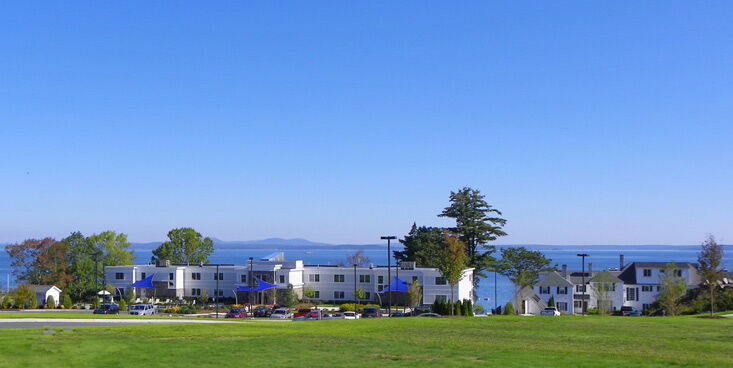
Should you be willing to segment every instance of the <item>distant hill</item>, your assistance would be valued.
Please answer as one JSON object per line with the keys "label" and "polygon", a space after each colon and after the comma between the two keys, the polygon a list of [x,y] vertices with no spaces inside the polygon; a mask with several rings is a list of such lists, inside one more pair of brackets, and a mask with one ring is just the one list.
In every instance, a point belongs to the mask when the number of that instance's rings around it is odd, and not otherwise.
{"label": "distant hill", "polygon": [[[235,241],[227,241],[212,237],[215,248],[226,249],[263,247],[270,247],[274,248],[278,247],[291,248],[342,248],[367,247],[386,246],[386,244],[334,244],[315,242],[300,238],[287,239],[283,238],[270,238],[259,240]],[[132,243],[133,248],[144,249],[150,249],[158,247],[162,242],[148,242],[146,243]]]}

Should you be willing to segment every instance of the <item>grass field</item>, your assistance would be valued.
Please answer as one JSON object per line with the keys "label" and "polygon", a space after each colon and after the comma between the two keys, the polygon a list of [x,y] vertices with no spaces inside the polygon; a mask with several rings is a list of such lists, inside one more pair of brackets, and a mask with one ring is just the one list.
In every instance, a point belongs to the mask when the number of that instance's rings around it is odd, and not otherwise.
{"label": "grass field", "polygon": [[255,366],[278,367],[399,367],[403,366],[446,367],[488,366],[503,367],[720,367],[733,366],[733,319],[705,319],[692,317],[641,318],[598,317],[491,317],[463,319],[427,319],[411,318],[384,320],[335,321],[289,323],[247,322],[231,325],[187,325],[135,326],[75,328],[69,332],[58,329],[52,336],[44,336],[43,330],[0,330],[0,367],[98,367],[142,366],[149,367],[242,367]]}

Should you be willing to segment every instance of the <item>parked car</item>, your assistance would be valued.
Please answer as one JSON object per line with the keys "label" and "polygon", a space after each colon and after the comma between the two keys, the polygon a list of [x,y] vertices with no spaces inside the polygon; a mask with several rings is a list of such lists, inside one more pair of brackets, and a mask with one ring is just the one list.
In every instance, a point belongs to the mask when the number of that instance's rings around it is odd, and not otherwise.
{"label": "parked car", "polygon": [[156,314],[155,309],[153,305],[149,304],[135,304],[130,307],[129,312],[130,315],[146,316],[152,316]]}
{"label": "parked car", "polygon": [[635,308],[630,306],[624,306],[622,307],[621,308],[621,316],[634,316],[636,317],[641,316],[641,312]]}
{"label": "parked car", "polygon": [[289,309],[290,308],[278,308],[274,310],[273,310],[269,317],[269,318],[274,319],[287,319],[291,318],[291,313]]}
{"label": "parked car", "polygon": [[293,316],[293,318],[304,317],[312,311],[313,311],[313,308],[300,308]]}
{"label": "parked car", "polygon": [[119,315],[119,309],[118,305],[114,304],[106,304],[102,305],[93,311],[93,314],[114,315]]}
{"label": "parked car", "polygon": [[293,318],[293,321],[308,321],[327,320],[331,320],[335,318],[327,311],[320,309],[322,310],[314,310],[310,312],[306,315],[302,317]]}
{"label": "parked car", "polygon": [[355,320],[360,318],[360,316],[357,312],[351,311],[345,311],[347,312],[343,312],[342,317],[346,320]]}
{"label": "parked car", "polygon": [[381,311],[379,308],[371,307],[367,307],[362,310],[362,317],[365,318],[381,318],[382,316]]}
{"label": "parked car", "polygon": [[402,312],[394,312],[389,316],[392,317],[405,317],[410,316],[406,313]]}
{"label": "parked car", "polygon": [[542,316],[559,316],[562,314],[554,307],[548,307],[541,311],[540,314]]}
{"label": "parked car", "polygon": [[253,316],[256,317],[269,317],[271,313],[271,309],[265,306],[257,306],[253,311]]}
{"label": "parked car", "polygon": [[439,314],[435,313],[423,313],[416,316],[417,317],[437,318],[441,318],[443,317]]}
{"label": "parked car", "polygon": [[245,309],[243,308],[231,308],[229,312],[225,315],[225,318],[247,318],[247,313]]}

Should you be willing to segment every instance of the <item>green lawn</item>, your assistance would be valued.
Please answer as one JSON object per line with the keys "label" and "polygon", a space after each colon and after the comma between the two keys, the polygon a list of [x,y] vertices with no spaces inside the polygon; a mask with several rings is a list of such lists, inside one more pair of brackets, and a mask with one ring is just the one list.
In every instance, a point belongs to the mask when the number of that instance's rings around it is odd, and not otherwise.
{"label": "green lawn", "polygon": [[44,336],[43,330],[0,330],[0,367],[34,367],[38,366],[95,367],[143,366],[148,367],[242,367],[255,366],[278,367],[380,367],[403,366],[438,367],[488,366],[503,367],[659,367],[666,366],[689,367],[733,367],[733,319],[705,319],[692,317],[641,318],[603,317],[491,317],[466,319],[424,319],[414,318],[373,320],[278,323],[248,322],[231,325],[177,325],[74,328],[70,333],[59,329],[54,336]]}

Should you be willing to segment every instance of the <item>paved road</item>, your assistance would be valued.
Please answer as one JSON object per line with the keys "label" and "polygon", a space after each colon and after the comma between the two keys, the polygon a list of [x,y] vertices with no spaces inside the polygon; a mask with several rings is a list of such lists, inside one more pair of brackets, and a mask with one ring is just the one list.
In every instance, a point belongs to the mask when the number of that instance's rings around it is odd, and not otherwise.
{"label": "paved road", "polygon": [[94,319],[52,318],[9,318],[7,319],[0,319],[0,329],[17,328],[33,329],[36,328],[40,329],[45,327],[54,328],[77,327],[91,327],[114,326],[142,325],[151,324],[218,324],[239,323],[232,321],[198,320],[153,319]]}

